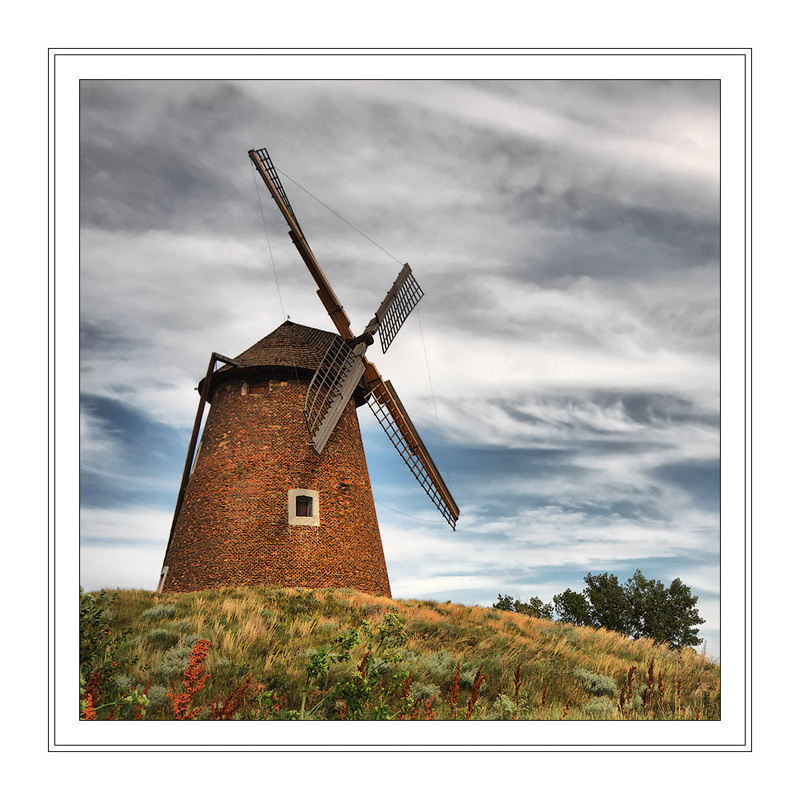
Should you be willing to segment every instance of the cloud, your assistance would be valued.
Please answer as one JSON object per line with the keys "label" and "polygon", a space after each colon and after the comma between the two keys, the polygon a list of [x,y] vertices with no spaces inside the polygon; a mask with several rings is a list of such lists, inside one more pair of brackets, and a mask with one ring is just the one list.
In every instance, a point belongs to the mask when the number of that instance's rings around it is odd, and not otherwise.
{"label": "cloud", "polygon": [[719,536],[719,84],[710,81],[87,81],[81,82],[81,340],[82,578],[98,584],[155,585],[202,379],[212,350],[233,357],[278,326],[285,318],[327,330],[332,327],[283,223],[246,157],[250,147],[268,146],[313,250],[357,330],[369,320],[405,260],[426,293],[387,354],[369,351],[381,373],[392,381],[463,510],[457,533],[451,533],[365,410],[361,422],[394,592],[492,602],[505,585],[538,594],[573,587],[595,566],[631,573],[637,564],[698,577],[705,602],[713,604]]}
{"label": "cloud", "polygon": [[171,512],[161,511],[146,507],[82,508],[80,514],[81,537],[80,560],[80,577],[81,585],[85,591],[120,588],[139,588],[154,590],[158,581],[172,518]]}

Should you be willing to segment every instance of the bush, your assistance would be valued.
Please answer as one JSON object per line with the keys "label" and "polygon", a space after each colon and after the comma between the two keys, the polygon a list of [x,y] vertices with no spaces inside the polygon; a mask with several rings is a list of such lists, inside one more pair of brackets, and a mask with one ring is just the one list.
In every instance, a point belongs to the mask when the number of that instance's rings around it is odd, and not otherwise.
{"label": "bush", "polygon": [[174,617],[176,609],[174,605],[170,604],[159,604],[142,612],[141,617],[146,620],[159,620]]}
{"label": "bush", "polygon": [[455,671],[457,665],[456,660],[452,654],[444,650],[440,650],[432,653],[419,653],[415,659],[417,667],[429,675],[430,679],[440,685],[451,678]]}
{"label": "bush", "polygon": [[167,688],[161,685],[151,685],[147,695],[150,701],[150,706],[153,708],[158,708],[165,704],[167,700]]}
{"label": "bush", "polygon": [[531,597],[527,603],[513,598],[509,595],[502,595],[498,594],[498,600],[491,608],[499,610],[511,611],[536,618],[549,620],[553,620],[553,604],[545,604],[539,597]]}
{"label": "bush", "polygon": [[440,687],[434,684],[421,682],[412,682],[409,689],[409,697],[413,702],[420,699],[424,701],[431,697],[437,699],[440,695]]}
{"label": "bush", "polygon": [[188,666],[192,647],[183,644],[170,648],[164,655],[157,669],[158,673],[162,676],[167,678],[183,674]]}
{"label": "bush", "polygon": [[604,695],[615,696],[617,693],[617,687],[615,682],[611,677],[603,675],[596,674],[582,668],[577,668],[574,673],[581,681],[586,691],[597,696]]}
{"label": "bush", "polygon": [[490,709],[488,717],[495,720],[512,720],[516,718],[517,710],[514,701],[504,694],[497,697]]}
{"label": "bush", "polygon": [[599,696],[591,699],[582,708],[583,712],[592,717],[600,719],[606,719],[613,718],[618,709],[616,703],[610,698],[606,696]]}

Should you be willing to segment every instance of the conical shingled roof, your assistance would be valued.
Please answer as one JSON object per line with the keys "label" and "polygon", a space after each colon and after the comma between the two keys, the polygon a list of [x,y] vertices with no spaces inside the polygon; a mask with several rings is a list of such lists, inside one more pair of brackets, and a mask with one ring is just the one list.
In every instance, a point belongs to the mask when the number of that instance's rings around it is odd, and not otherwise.
{"label": "conical shingled roof", "polygon": [[[286,321],[274,331],[233,359],[244,368],[272,366],[316,370],[332,340],[338,338],[337,334]],[[227,366],[219,371],[233,369]]]}

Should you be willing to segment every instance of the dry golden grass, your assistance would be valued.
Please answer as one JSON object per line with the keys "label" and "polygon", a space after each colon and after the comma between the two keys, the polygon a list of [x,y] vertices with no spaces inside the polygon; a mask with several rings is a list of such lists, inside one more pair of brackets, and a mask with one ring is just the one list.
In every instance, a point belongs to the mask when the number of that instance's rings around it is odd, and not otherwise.
{"label": "dry golden grass", "polygon": [[[322,647],[333,647],[341,632],[360,628],[362,619],[374,628],[390,613],[401,618],[408,638],[394,649],[397,673],[408,674],[412,686],[438,687],[437,714],[449,713],[446,696],[456,665],[461,665],[462,683],[480,670],[483,682],[473,700],[471,719],[508,718],[509,705],[520,718],[566,719],[627,718],[627,708],[619,709],[619,696],[632,666],[636,704],[631,700],[631,718],[651,718],[654,698],[659,712],[683,719],[718,715],[720,668],[689,648],[679,652],[646,640],[632,641],[616,633],[525,617],[517,613],[448,603],[375,597],[350,590],[315,590],[268,587],[168,595],[128,591],[118,592],[118,609],[113,624],[119,630],[130,629],[129,651],[138,661],[132,677],[143,684],[150,677],[165,690],[174,691],[181,678],[175,666],[200,637],[213,643],[207,662],[212,677],[198,696],[200,700],[228,695],[248,674],[252,679],[252,697],[242,713],[255,714],[259,709],[254,697],[269,690],[286,697],[286,708],[298,708],[309,680],[308,657]],[[330,669],[327,686],[346,679],[352,664],[343,662]],[[600,696],[584,673],[597,677],[597,685],[616,687],[616,692]],[[360,659],[376,644],[361,642],[352,653]],[[647,684],[650,663],[653,670],[651,685],[660,674],[662,692]],[[471,697],[469,684],[462,685],[462,699]]]}

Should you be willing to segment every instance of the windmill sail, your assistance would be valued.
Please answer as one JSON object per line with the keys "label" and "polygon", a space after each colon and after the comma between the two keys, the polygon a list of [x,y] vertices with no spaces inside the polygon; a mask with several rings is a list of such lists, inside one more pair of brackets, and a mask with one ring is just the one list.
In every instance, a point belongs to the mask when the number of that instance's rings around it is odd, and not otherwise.
{"label": "windmill sail", "polygon": [[306,422],[314,449],[321,454],[362,377],[370,393],[368,402],[374,414],[417,480],[454,530],[460,511],[390,383],[382,379],[374,365],[364,357],[366,347],[373,342],[373,335],[378,332],[384,354],[423,294],[406,263],[376,313],[361,336],[356,337],[350,327],[350,320],[324,274],[306,240],[273,164],[266,149],[249,150],[248,155],[268,188],[290,229],[289,234],[318,287],[317,293],[341,337],[333,343],[314,374],[308,389],[304,406]]}
{"label": "windmill sail", "polygon": [[390,382],[381,380],[372,387],[372,393],[368,401],[371,409],[399,453],[417,480],[454,530],[459,516],[459,509],[409,417]]}
{"label": "windmill sail", "polygon": [[361,356],[366,348],[364,344],[359,344],[356,348],[352,348],[342,340],[337,338],[332,341],[310,383],[306,396],[304,411],[307,425],[312,444],[317,453],[321,453],[340,418],[365,370],[365,364]]}
{"label": "windmill sail", "polygon": [[266,174],[269,178],[266,182],[271,191],[274,189],[277,194],[275,199],[284,215],[290,218],[298,232],[302,237],[302,231],[296,216],[292,208],[277,172],[266,149],[262,148],[250,152],[251,158],[260,169],[259,171]]}
{"label": "windmill sail", "polygon": [[350,327],[350,321],[338,298],[330,285],[305,238],[294,212],[291,207],[276,170],[265,148],[263,148],[258,150],[250,150],[248,154],[257,171],[266,185],[272,197],[290,228],[289,235],[318,287],[317,293],[342,338],[350,341],[355,337]]}
{"label": "windmill sail", "polygon": [[424,294],[413,276],[410,266],[406,263],[365,331],[373,335],[377,329],[381,343],[382,350],[385,354],[402,325]]}

